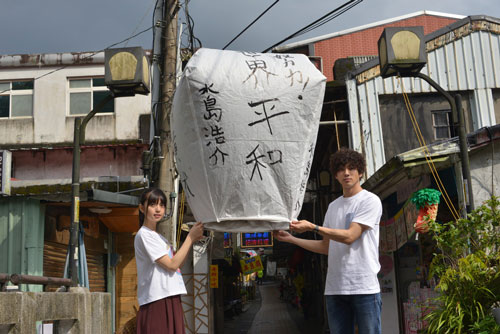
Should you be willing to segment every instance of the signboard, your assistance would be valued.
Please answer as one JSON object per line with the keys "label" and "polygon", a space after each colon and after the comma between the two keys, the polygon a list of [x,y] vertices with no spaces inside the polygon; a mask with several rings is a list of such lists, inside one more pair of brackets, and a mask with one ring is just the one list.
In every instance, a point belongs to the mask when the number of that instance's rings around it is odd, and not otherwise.
{"label": "signboard", "polygon": [[232,233],[224,232],[224,248],[232,248]]}
{"label": "signboard", "polygon": [[218,265],[210,265],[210,279],[209,277],[210,284],[210,288],[218,288]]}
{"label": "signboard", "polygon": [[263,271],[263,266],[259,255],[248,258],[245,258],[241,260],[240,261],[242,272],[245,275],[260,271]]}
{"label": "signboard", "polygon": [[296,219],[301,209],[313,158],[324,96],[326,79],[304,54],[280,54],[226,51],[201,48],[190,59],[177,86],[173,101],[171,117],[172,138],[179,178],[196,221],[202,221],[206,229],[224,232],[255,232],[288,229],[289,222]]}
{"label": "signboard", "polygon": [[272,247],[273,245],[273,237],[271,232],[256,232],[254,233],[241,233],[241,248],[266,247]]}
{"label": "signboard", "polygon": [[12,159],[10,151],[0,150],[0,195],[10,195],[11,193],[10,181],[11,177],[11,163]]}

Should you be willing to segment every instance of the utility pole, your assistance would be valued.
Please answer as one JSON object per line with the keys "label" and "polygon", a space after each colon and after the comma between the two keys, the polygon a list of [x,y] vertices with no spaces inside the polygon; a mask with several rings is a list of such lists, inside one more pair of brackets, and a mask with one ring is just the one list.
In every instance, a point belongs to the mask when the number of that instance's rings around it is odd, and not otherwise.
{"label": "utility pole", "polygon": [[172,219],[176,194],[175,187],[175,171],[172,140],[170,125],[170,115],[176,83],[177,38],[177,14],[180,6],[177,0],[165,0],[164,11],[164,23],[162,35],[163,39],[163,48],[162,52],[163,64],[163,77],[161,78],[162,88],[161,107],[158,120],[160,125],[160,143],[162,159],[160,161],[159,177],[157,185],[169,198],[169,204],[167,207],[168,218],[159,225],[159,232],[163,235],[173,244],[175,244],[175,228]]}

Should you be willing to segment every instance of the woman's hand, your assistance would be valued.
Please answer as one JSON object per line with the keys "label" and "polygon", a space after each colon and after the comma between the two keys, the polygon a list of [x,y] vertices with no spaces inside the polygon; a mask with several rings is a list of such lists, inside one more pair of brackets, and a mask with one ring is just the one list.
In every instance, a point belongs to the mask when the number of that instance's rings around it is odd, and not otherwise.
{"label": "woman's hand", "polygon": [[202,239],[203,238],[203,234],[204,228],[202,223],[200,222],[198,222],[194,225],[193,225],[189,232],[188,236],[190,237],[193,242],[196,242]]}

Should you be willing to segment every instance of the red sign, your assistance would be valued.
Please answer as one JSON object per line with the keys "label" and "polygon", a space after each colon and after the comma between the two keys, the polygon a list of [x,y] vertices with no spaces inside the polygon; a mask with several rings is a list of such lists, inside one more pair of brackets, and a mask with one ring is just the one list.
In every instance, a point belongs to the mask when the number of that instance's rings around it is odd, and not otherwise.
{"label": "red sign", "polygon": [[209,273],[210,288],[218,288],[218,265],[210,265],[210,275]]}

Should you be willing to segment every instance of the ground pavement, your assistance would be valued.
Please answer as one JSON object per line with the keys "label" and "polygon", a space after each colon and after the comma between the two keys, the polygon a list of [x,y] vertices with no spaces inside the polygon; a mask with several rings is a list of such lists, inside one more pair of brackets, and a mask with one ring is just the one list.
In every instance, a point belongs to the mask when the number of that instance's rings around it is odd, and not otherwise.
{"label": "ground pavement", "polygon": [[306,321],[303,316],[302,312],[291,306],[291,304],[279,299],[279,283],[270,281],[258,286],[255,299],[247,303],[244,307],[244,312],[236,316],[232,319],[225,319],[224,326],[224,334],[281,334],[316,333],[322,333],[323,331],[319,322],[313,319]]}
{"label": "ground pavement", "polygon": [[262,301],[260,309],[256,314],[248,334],[277,334],[281,333],[285,334],[301,334],[295,322],[288,311],[286,303],[279,299],[279,291],[278,284],[266,284],[264,285],[259,285],[259,289]]}

